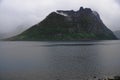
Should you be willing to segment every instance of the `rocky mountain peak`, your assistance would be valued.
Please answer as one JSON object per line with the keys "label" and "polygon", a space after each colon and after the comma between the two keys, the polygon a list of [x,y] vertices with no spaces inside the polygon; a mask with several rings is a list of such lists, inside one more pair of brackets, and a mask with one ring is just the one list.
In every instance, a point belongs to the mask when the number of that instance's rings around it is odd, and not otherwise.
{"label": "rocky mountain peak", "polygon": [[81,13],[83,12],[90,13],[93,11],[89,8],[86,8],[80,7],[79,11],[76,11]]}
{"label": "rocky mountain peak", "polygon": [[90,8],[86,8],[80,7],[81,8],[77,11],[71,10],[57,10],[57,13],[66,14],[69,16],[79,16],[83,14],[91,14],[93,12]]}

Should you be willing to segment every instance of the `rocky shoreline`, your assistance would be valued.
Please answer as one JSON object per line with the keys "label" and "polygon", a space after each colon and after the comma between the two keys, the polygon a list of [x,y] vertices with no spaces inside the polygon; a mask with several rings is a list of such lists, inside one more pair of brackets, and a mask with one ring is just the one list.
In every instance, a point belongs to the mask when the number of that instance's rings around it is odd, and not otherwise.
{"label": "rocky shoreline", "polygon": [[96,76],[92,77],[95,79],[93,80],[120,80],[120,76],[115,76],[102,78],[97,78]]}

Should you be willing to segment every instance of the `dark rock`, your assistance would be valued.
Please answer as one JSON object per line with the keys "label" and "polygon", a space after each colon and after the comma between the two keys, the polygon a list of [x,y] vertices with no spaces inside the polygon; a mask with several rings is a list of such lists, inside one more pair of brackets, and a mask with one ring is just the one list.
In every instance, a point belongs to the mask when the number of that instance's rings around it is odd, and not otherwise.
{"label": "dark rock", "polygon": [[85,12],[90,13],[93,11],[89,8],[85,8]]}
{"label": "dark rock", "polygon": [[120,80],[120,76],[114,76],[114,80]]}
{"label": "dark rock", "polygon": [[93,78],[97,78],[95,75]]}
{"label": "dark rock", "polygon": [[85,9],[83,7],[80,7],[79,11],[81,12]]}

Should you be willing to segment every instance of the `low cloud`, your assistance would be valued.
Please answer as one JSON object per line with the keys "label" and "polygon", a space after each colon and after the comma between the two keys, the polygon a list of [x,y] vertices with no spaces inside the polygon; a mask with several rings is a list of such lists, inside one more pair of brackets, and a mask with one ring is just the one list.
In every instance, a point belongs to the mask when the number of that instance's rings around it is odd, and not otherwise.
{"label": "low cloud", "polygon": [[73,9],[74,10],[78,10],[80,6],[88,7],[92,9],[93,10],[97,11],[100,15],[103,21],[110,29],[115,30],[119,29],[120,27],[120,22],[119,24],[120,18],[120,1],[118,0],[5,0],[1,2],[0,7],[0,32],[2,33],[6,33],[14,31],[18,28],[18,29],[22,29],[17,27],[21,27],[26,29],[32,25],[37,23],[44,19],[50,12],[55,11],[60,9],[67,10]]}

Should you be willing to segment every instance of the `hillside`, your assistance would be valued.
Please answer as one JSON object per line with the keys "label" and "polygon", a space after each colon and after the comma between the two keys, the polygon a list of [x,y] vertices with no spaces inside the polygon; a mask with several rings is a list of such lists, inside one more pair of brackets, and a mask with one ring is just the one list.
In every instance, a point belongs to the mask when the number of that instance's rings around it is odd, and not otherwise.
{"label": "hillside", "polygon": [[118,31],[114,31],[114,33],[119,40],[120,38],[120,30],[116,30]]}
{"label": "hillside", "polygon": [[43,21],[33,26],[32,27],[21,34],[17,36],[8,39],[11,40],[32,40],[36,41],[43,40],[110,40],[117,39],[116,37],[111,30],[106,27],[100,18],[99,14],[95,11],[93,11],[89,8],[85,8],[81,7],[78,11],[69,10],[67,11],[59,10],[55,12],[50,13]]}

